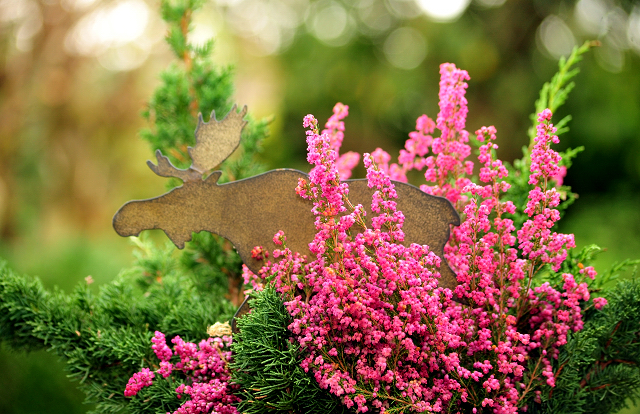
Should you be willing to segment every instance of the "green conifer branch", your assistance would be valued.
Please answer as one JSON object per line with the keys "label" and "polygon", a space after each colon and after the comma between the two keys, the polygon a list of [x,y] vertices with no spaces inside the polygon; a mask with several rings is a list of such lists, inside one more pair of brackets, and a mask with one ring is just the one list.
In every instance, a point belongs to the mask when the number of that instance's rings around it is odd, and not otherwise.
{"label": "green conifer branch", "polygon": [[263,292],[257,292],[251,303],[252,312],[246,315],[238,321],[239,333],[235,335],[232,350],[234,354],[234,361],[231,367],[233,371],[233,380],[241,386],[240,395],[242,399],[238,406],[238,411],[245,414],[282,413],[312,414],[339,413],[350,413],[338,398],[321,389],[313,377],[300,367],[302,361],[301,350],[298,344],[290,341],[291,334],[287,327],[291,322],[291,318],[280,297],[273,287],[267,287]]}
{"label": "green conifer branch", "polygon": [[[536,132],[537,118],[539,113],[548,107],[554,114],[565,103],[568,96],[575,86],[573,79],[579,72],[579,68],[574,67],[591,48],[599,45],[598,41],[588,41],[579,47],[575,47],[568,58],[561,58],[558,63],[558,70],[549,82],[544,84],[535,103],[535,112],[530,115],[532,126],[528,129],[529,145],[522,148],[523,157],[514,161],[513,167],[508,167],[509,175],[507,180],[511,185],[509,199],[515,204],[517,211],[514,217],[514,226],[519,229],[527,218],[523,211],[527,202],[527,198],[532,186],[528,184],[530,164],[530,154],[533,148]],[[561,212],[565,211],[577,198],[577,194],[571,192],[571,187],[563,185],[558,188],[562,200],[557,209]],[[562,158],[559,164],[567,169],[571,167],[572,159],[585,149],[581,146],[574,149],[570,148],[560,154]],[[561,135],[569,130],[568,125],[571,119],[570,114],[554,124],[557,129],[556,135]]]}
{"label": "green conifer branch", "polygon": [[640,282],[637,280],[621,281],[613,290],[608,293],[609,304],[600,311],[592,310],[587,313],[584,329],[571,335],[566,345],[560,348],[560,354],[556,364],[562,368],[557,376],[555,388],[549,388],[541,394],[542,400],[540,404],[530,401],[531,412],[540,412],[557,414],[604,413],[614,413],[627,406],[629,400],[636,405],[640,400],[640,319]]}
{"label": "green conifer branch", "polygon": [[79,285],[70,296],[56,290],[52,293],[46,291],[39,280],[16,275],[4,263],[0,263],[0,338],[16,350],[50,349],[66,361],[70,377],[78,381],[80,389],[86,393],[88,402],[97,404],[95,413],[114,413],[126,409],[132,412],[151,412],[147,409],[153,405],[154,412],[163,407],[172,407],[174,411],[180,404],[173,393],[159,385],[146,390],[141,401],[125,398],[123,392],[129,377],[143,366],[152,366],[157,360],[150,347],[154,330],[162,330],[169,337],[179,335],[188,340],[199,340],[212,322],[228,320],[235,310],[226,300],[213,301],[209,293],[200,294],[188,276],[177,270],[164,274],[162,283],[157,283],[144,290],[135,287],[137,278],[144,278],[145,269],[158,267],[158,262],[148,267],[142,264],[136,269],[122,274],[114,282],[101,287],[98,294],[94,294],[87,285]]}
{"label": "green conifer branch", "polygon": [[[203,0],[163,0],[161,4],[162,16],[168,25],[166,40],[179,62],[173,64],[161,74],[162,83],[155,91],[147,107],[143,112],[143,117],[151,123],[153,127],[142,131],[141,136],[151,144],[152,150],[161,149],[175,165],[185,169],[191,162],[186,148],[195,144],[195,131],[198,113],[202,113],[206,121],[214,109],[219,120],[223,118],[232,107],[231,95],[233,91],[231,67],[218,68],[212,63],[213,41],[211,40],[201,46],[192,44],[189,40],[189,35],[192,30],[192,17],[203,5]],[[249,123],[242,133],[241,147],[244,156],[237,160],[223,163],[222,169],[224,173],[221,181],[244,178],[264,169],[254,158],[260,140],[266,136],[268,120],[255,121],[249,116]],[[179,184],[176,180],[172,180],[171,187]]]}
{"label": "green conifer branch", "polygon": [[[212,62],[213,40],[201,46],[192,44],[188,39],[192,28],[192,17],[203,4],[203,0],[163,0],[161,4],[162,17],[168,24],[166,40],[179,62],[173,64],[161,74],[162,83],[155,91],[143,115],[154,127],[141,131],[142,138],[149,142],[153,150],[161,149],[175,165],[186,169],[191,163],[186,147],[195,145],[195,131],[198,113],[202,113],[205,121],[214,109],[218,119],[222,119],[232,107],[231,95],[233,91],[231,67],[218,68]],[[241,261],[230,243],[220,237],[204,232],[195,235],[185,250],[181,262],[185,270],[192,274],[199,289],[225,289],[224,296],[238,306],[242,299]],[[219,167],[223,172],[220,183],[249,177],[265,171],[265,167],[255,160],[260,148],[260,143],[267,135],[268,119],[257,121],[248,116],[249,122],[242,132],[239,154],[234,154]],[[168,187],[180,185],[179,179],[169,179]]]}
{"label": "green conifer branch", "polygon": [[[555,114],[558,109],[565,103],[568,96],[575,86],[575,82],[572,80],[580,71],[580,69],[573,67],[582,60],[582,56],[589,51],[592,47],[599,46],[601,42],[595,41],[587,41],[582,46],[574,48],[568,58],[561,57],[558,63],[558,72],[552,77],[551,81],[545,83],[540,92],[539,97],[535,103],[535,112],[529,116],[533,124],[528,131],[529,139],[530,137],[529,153],[533,146],[536,133],[537,117],[539,113],[548,108]],[[557,130],[557,136],[567,131],[566,125],[572,117],[568,116],[555,124]]]}

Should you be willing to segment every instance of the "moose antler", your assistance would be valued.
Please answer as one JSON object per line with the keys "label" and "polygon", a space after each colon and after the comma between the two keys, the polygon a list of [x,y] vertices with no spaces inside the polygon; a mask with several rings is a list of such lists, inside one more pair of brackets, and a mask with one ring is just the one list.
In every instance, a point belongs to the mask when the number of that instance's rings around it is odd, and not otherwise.
{"label": "moose antler", "polygon": [[247,122],[243,120],[247,112],[246,104],[238,114],[236,104],[222,121],[217,121],[214,110],[208,123],[203,122],[202,114],[199,114],[198,125],[195,132],[196,138],[196,144],[194,148],[189,147],[188,151],[193,161],[191,168],[203,173],[214,168],[228,157],[238,146],[240,142],[241,131]]}
{"label": "moose antler", "polygon": [[194,181],[202,178],[202,174],[192,168],[186,169],[180,169],[174,166],[167,157],[162,154],[161,150],[157,149],[155,153],[158,164],[156,165],[148,159],[147,164],[152,171],[159,176],[166,177],[175,177],[185,181]]}
{"label": "moose antler", "polygon": [[156,150],[157,165],[147,160],[148,165],[155,174],[165,177],[176,177],[185,182],[201,180],[203,174],[213,169],[232,154],[239,144],[242,130],[247,122],[243,120],[247,112],[247,106],[243,107],[241,111],[237,113],[237,105],[234,105],[231,110],[221,122],[217,120],[213,110],[209,122],[204,122],[201,112],[198,118],[198,124],[195,132],[196,146],[187,148],[193,164],[187,169],[180,169],[174,166],[170,161],[160,150]]}

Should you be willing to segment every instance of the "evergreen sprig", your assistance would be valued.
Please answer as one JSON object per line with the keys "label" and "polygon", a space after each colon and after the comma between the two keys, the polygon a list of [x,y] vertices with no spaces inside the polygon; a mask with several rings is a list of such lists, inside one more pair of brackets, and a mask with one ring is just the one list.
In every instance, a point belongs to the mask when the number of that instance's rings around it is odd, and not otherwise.
{"label": "evergreen sprig", "polygon": [[154,330],[161,330],[169,336],[179,335],[188,340],[199,340],[212,322],[228,320],[235,309],[225,300],[216,300],[208,293],[199,293],[189,276],[179,270],[175,263],[169,267],[175,269],[157,276],[162,278],[162,283],[154,283],[141,290],[137,285],[161,265],[147,257],[147,262],[139,262],[137,267],[121,274],[113,283],[102,286],[96,295],[86,284],[80,284],[69,296],[59,291],[47,292],[38,279],[19,276],[9,269],[3,261],[0,265],[0,338],[13,348],[19,350],[49,349],[67,361],[69,376],[78,381],[80,389],[86,392],[88,403],[97,403],[95,413],[112,413],[126,411],[139,413],[175,410],[180,404],[173,393],[159,385],[145,391],[140,400],[124,398],[123,391],[130,376],[143,366],[150,366],[157,360],[150,347]]}
{"label": "evergreen sprig", "polygon": [[267,286],[264,291],[257,292],[255,298],[250,301],[252,312],[238,320],[239,333],[235,335],[232,347],[234,361],[231,367],[233,374],[233,380],[241,386],[240,395],[242,399],[238,406],[238,411],[245,414],[281,413],[318,414],[330,413],[335,414],[350,413],[338,398],[321,389],[313,377],[301,368],[302,356],[300,346],[294,341],[290,341],[291,333],[287,328],[292,319],[275,289]]}
{"label": "evergreen sprig", "polygon": [[[592,47],[599,46],[601,42],[595,41],[588,41],[579,47],[575,47],[568,58],[561,57],[558,63],[558,72],[554,75],[550,81],[544,84],[535,103],[535,112],[530,115],[532,125],[528,131],[530,140],[529,151],[533,147],[534,139],[536,135],[537,114],[548,108],[552,113],[556,113],[557,109],[565,103],[568,96],[575,86],[575,82],[572,80],[580,71],[580,69],[573,67],[582,60],[582,56],[589,51]],[[572,117],[568,115],[555,124],[557,130],[556,135],[561,135],[569,130],[567,126]]]}
{"label": "evergreen sprig", "polygon": [[[574,66],[582,60],[582,56],[593,47],[598,46],[599,42],[589,41],[579,47],[575,47],[568,58],[563,57],[559,60],[557,73],[552,77],[551,81],[545,83],[541,89],[539,96],[535,103],[535,111],[530,116],[533,125],[528,129],[529,145],[523,147],[523,158],[514,161],[513,166],[508,166],[509,175],[507,181],[511,186],[509,193],[510,200],[516,205],[517,211],[513,218],[515,227],[520,228],[528,216],[522,211],[526,205],[529,192],[533,187],[528,183],[530,172],[530,154],[533,147],[536,134],[537,115],[548,107],[554,115],[558,108],[562,106],[575,86],[573,79],[581,71]],[[577,194],[571,192],[571,187],[562,185],[558,189],[562,200],[557,209],[562,213],[576,200]],[[567,169],[571,167],[572,161],[585,148],[581,146],[574,149],[569,148],[563,152],[559,152],[562,158],[559,165]],[[571,116],[567,115],[558,122],[554,123],[557,129],[556,136],[567,132]]]}
{"label": "evergreen sprig", "polygon": [[[141,130],[141,137],[149,142],[153,150],[161,149],[177,167],[186,168],[191,164],[187,148],[195,143],[194,133],[200,112],[206,122],[213,110],[220,121],[232,107],[231,97],[233,90],[231,67],[218,67],[212,63],[213,39],[202,45],[195,45],[189,41],[189,35],[192,29],[192,14],[204,5],[202,0],[163,0],[161,4],[162,16],[168,26],[166,40],[178,61],[170,65],[161,75],[162,84],[155,90],[147,108],[143,112],[143,117],[150,122],[152,128]],[[265,169],[252,157],[242,157],[225,162],[221,168],[224,174],[221,182],[248,177]],[[249,123],[242,132],[241,146],[243,153],[252,155],[258,152],[258,142],[267,135],[267,120],[255,121],[249,116]],[[178,185],[178,180],[170,180],[172,186]]]}
{"label": "evergreen sprig", "polygon": [[[187,148],[195,144],[195,130],[200,112],[206,122],[213,109],[218,120],[222,119],[232,107],[231,97],[233,89],[231,67],[218,67],[212,63],[213,40],[202,46],[195,45],[188,40],[192,28],[192,16],[203,4],[203,0],[163,0],[161,4],[162,17],[168,25],[166,40],[178,60],[161,74],[162,83],[155,91],[143,115],[153,127],[141,131],[141,137],[150,143],[152,150],[161,149],[177,167],[186,168],[191,164]],[[192,241],[188,243],[181,260],[183,269],[193,275],[197,288],[209,291],[216,291],[237,305],[241,302],[241,260],[229,242],[215,235],[204,232],[193,235]],[[265,167],[256,160],[261,140],[267,136],[268,119],[256,121],[247,115],[248,123],[242,131],[239,151],[223,162],[219,168],[223,173],[219,181],[221,183],[249,177],[265,171]],[[180,185],[180,180],[173,178],[167,181],[169,187]]]}
{"label": "evergreen sprig", "polygon": [[530,412],[554,414],[578,414],[615,413],[628,405],[628,400],[636,404],[640,401],[640,319],[640,281],[636,280],[621,281],[607,296],[610,303],[600,311],[592,310],[586,313],[584,329],[571,335],[567,344],[561,348],[560,356],[556,362],[559,369],[555,388],[549,388],[541,394],[541,403],[530,402]]}

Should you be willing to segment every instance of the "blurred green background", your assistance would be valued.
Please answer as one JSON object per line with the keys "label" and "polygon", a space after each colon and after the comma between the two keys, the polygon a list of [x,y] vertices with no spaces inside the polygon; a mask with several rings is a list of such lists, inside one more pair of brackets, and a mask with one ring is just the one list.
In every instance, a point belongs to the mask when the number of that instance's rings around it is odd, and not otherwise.
{"label": "blurred green background", "polygon": [[[562,219],[561,231],[575,233],[578,246],[595,243],[607,248],[595,268],[603,270],[616,261],[640,256],[640,2],[619,0],[539,1],[499,0],[210,0],[195,18],[194,42],[216,38],[216,63],[235,66],[236,102],[247,105],[256,117],[275,116],[262,158],[269,167],[293,167],[305,170],[305,138],[301,125],[303,116],[312,112],[323,123],[338,100],[350,106],[343,151],[370,152],[379,146],[396,155],[421,114],[438,115],[438,64],[451,61],[470,72],[468,131],[490,124],[497,126],[500,158],[510,161],[520,156],[538,90],[555,72],[558,58],[586,40],[598,39],[603,44],[585,57],[575,91],[557,116],[572,114],[571,131],[562,137],[561,148],[585,146],[565,180],[581,196]],[[147,169],[145,162],[152,154],[136,134],[144,123],[139,115],[158,82],[158,74],[171,60],[156,2],[140,0],[0,0],[0,253],[17,271],[41,277],[47,287],[68,290],[91,274],[95,287],[110,280],[131,262],[131,244],[111,229],[111,216],[125,201],[162,194],[166,183]],[[74,385],[65,376],[62,363],[49,353],[19,354],[0,349],[0,413],[82,413],[88,411]],[[640,413],[638,407],[625,413]]]}

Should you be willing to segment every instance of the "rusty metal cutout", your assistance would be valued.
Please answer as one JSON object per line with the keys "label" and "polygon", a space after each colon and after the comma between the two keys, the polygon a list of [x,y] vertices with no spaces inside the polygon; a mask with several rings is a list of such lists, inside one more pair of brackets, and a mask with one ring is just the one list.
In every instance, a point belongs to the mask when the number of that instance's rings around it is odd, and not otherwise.
{"label": "rusty metal cutout", "polygon": [[[113,217],[113,226],[120,236],[136,236],[143,230],[162,229],[177,247],[182,249],[194,232],[207,231],[223,237],[231,242],[248,268],[257,273],[263,263],[251,258],[251,250],[256,246],[262,246],[270,250],[277,248],[272,239],[275,233],[282,230],[287,238],[287,248],[311,257],[307,244],[315,237],[314,215],[311,211],[312,202],[297,195],[295,189],[300,178],[309,179],[305,173],[290,169],[278,169],[245,179],[223,184],[217,184],[221,171],[214,171],[204,179],[202,175],[228,157],[239,144],[241,131],[246,122],[241,119],[246,113],[246,105],[239,114],[235,106],[223,121],[217,121],[213,113],[210,123],[203,123],[201,115],[196,133],[197,144],[188,150],[194,163],[188,170],[180,170],[173,166],[167,158],[157,151],[158,166],[148,162],[152,170],[160,176],[181,178],[184,184],[156,198],[127,202]],[[448,199],[427,194],[411,184],[393,182],[398,195],[397,208],[404,213],[405,244],[416,243],[427,246],[442,259],[444,246],[448,240],[451,224],[460,225],[460,218]],[[366,180],[347,180],[349,187],[349,199],[352,204],[362,204],[367,212],[367,218],[372,216],[370,205],[374,190],[369,188]],[[444,258],[441,265],[440,286],[453,289],[457,286],[456,276]]]}

